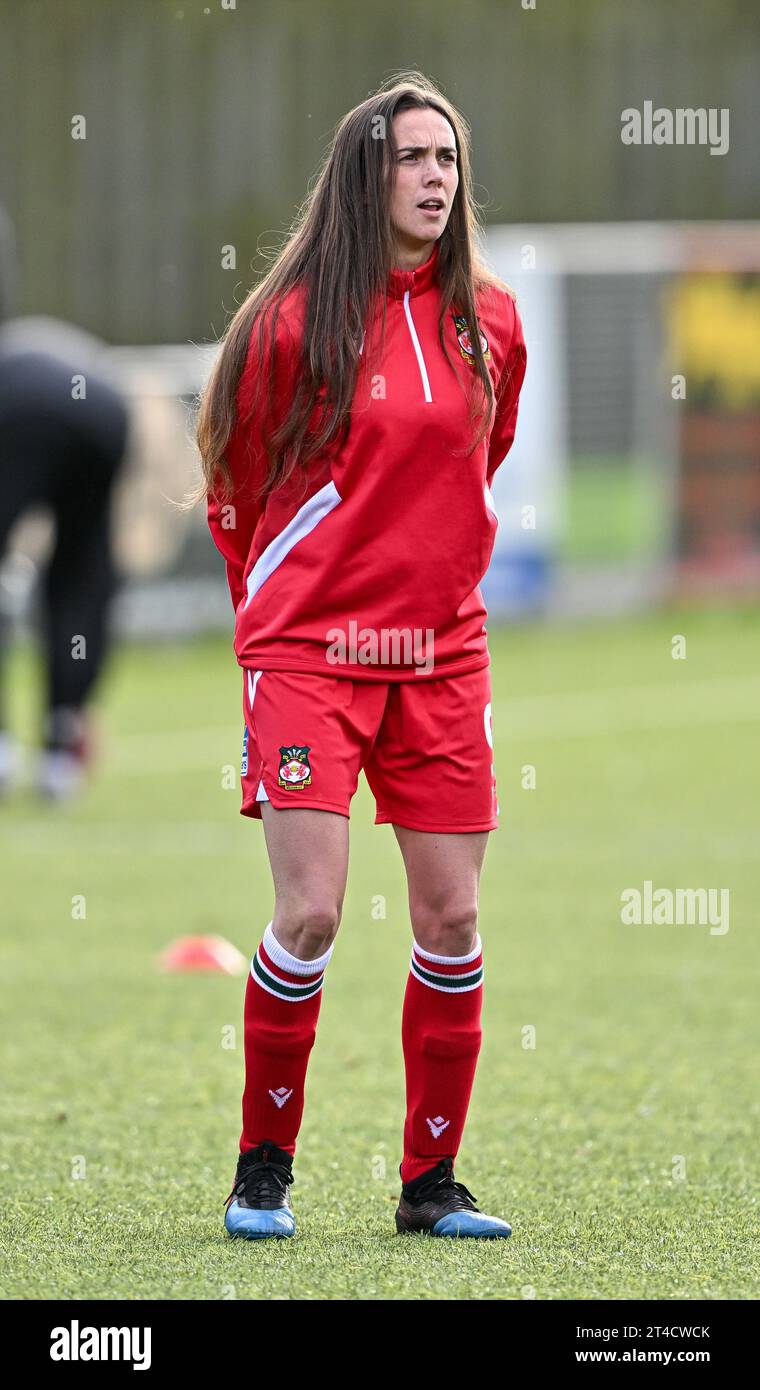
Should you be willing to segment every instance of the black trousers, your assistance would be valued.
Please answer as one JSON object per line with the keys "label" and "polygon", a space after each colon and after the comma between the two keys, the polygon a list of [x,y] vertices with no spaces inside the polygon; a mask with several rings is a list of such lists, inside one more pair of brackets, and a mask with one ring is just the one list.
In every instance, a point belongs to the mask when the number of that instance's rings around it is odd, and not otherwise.
{"label": "black trousers", "polygon": [[[111,502],[113,485],[125,453],[128,428],[127,404],[110,383],[88,367],[45,351],[0,352],[0,555],[2,559],[12,525],[28,509],[43,503],[52,510],[55,523],[55,546],[42,580],[43,630],[48,708],[81,707],[100,673],[108,645],[108,611],[116,585],[111,538]],[[72,378],[84,376],[85,398],[74,400]]]}

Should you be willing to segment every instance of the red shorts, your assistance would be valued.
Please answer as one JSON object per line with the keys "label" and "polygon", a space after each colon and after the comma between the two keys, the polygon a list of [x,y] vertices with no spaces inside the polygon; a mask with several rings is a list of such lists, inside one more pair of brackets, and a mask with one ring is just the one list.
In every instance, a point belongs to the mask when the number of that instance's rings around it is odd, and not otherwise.
{"label": "red shorts", "polygon": [[318,675],[243,669],[243,702],[245,725],[241,771],[243,795],[241,814],[261,819],[261,801],[269,801],[277,809],[295,807],[326,810],[347,816],[362,767],[376,802],[375,824],[392,823],[412,829],[437,833],[479,832],[498,828],[498,809],[492,747],[490,667],[462,675],[428,680],[384,683]]}

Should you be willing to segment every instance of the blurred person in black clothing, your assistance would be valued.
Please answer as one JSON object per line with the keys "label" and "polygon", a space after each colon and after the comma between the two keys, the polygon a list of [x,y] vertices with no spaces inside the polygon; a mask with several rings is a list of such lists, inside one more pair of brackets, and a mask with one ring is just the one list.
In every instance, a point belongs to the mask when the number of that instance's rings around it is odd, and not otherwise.
{"label": "blurred person in black clothing", "polygon": [[[83,331],[54,320],[21,319],[0,327],[0,564],[14,525],[30,508],[47,507],[55,524],[54,550],[40,578],[46,690],[38,787],[48,797],[61,800],[75,792],[83,782],[91,746],[86,706],[101,671],[108,645],[108,614],[116,583],[111,534],[111,502],[113,487],[126,451],[129,418],[127,404],[97,361],[103,345]],[[14,745],[6,726],[3,692],[0,687],[0,792],[9,786],[16,761]],[[0,253],[0,313],[6,306],[10,260],[6,221],[4,254]],[[8,626],[0,624],[0,682]]]}

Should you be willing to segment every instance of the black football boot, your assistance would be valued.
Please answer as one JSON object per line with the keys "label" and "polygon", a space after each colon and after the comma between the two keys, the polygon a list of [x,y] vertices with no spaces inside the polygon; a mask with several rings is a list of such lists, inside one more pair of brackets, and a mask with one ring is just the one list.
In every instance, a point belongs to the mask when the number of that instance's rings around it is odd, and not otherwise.
{"label": "black football boot", "polygon": [[226,1201],[225,1227],[230,1236],[257,1239],[271,1237],[291,1237],[295,1230],[295,1219],[289,1203],[288,1187],[295,1181],[292,1172],[292,1156],[272,1141],[263,1141],[258,1146],[240,1155],[232,1190]]}
{"label": "black football boot", "polygon": [[434,1167],[403,1186],[396,1214],[396,1228],[398,1233],[415,1232],[427,1232],[435,1236],[491,1238],[511,1236],[511,1226],[500,1218],[485,1215],[478,1210],[475,1198],[462,1183],[454,1181],[452,1157],[445,1157]]}

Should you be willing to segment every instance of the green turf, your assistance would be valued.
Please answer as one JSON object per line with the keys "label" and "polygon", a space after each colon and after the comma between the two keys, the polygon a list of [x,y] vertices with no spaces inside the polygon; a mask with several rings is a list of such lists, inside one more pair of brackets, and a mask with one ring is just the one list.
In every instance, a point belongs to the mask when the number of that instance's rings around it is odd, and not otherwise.
{"label": "green turf", "polygon": [[[714,609],[581,627],[528,626],[492,632],[496,752],[502,824],[490,841],[482,885],[480,926],[486,961],[485,1038],[457,1172],[487,1210],[510,1219],[515,1231],[509,1242],[444,1241],[394,1235],[404,1095],[399,1021],[410,941],[402,866],[391,828],[372,826],[372,801],[363,781],[353,807],[351,868],[343,921],[327,976],[292,1192],[299,1232],[290,1242],[229,1242],[222,1224],[239,1138],[244,978],[163,975],[154,968],[157,952],[183,932],[221,932],[250,956],[271,913],[272,899],[261,827],[238,816],[238,791],[222,788],[223,767],[239,762],[241,686],[228,640],[120,649],[101,688],[102,759],[97,780],[76,808],[40,810],[27,792],[0,808],[4,1005],[2,1128],[3,1295],[24,1298],[746,1299],[758,1296],[758,853],[758,613]],[[619,893],[647,879],[659,886],[730,887],[730,930],[713,936],[705,925],[623,927]],[[35,664],[23,650],[10,663],[11,719],[28,736],[35,723]],[[670,657],[673,633],[687,636],[687,660]],[[537,790],[521,790],[521,768],[537,767]],[[71,920],[72,896],[86,895],[86,920]],[[386,920],[372,920],[372,900],[387,899]],[[238,1028],[236,1049],[222,1047],[223,1029]],[[526,1024],[536,1027],[536,1049],[521,1046]]]}

